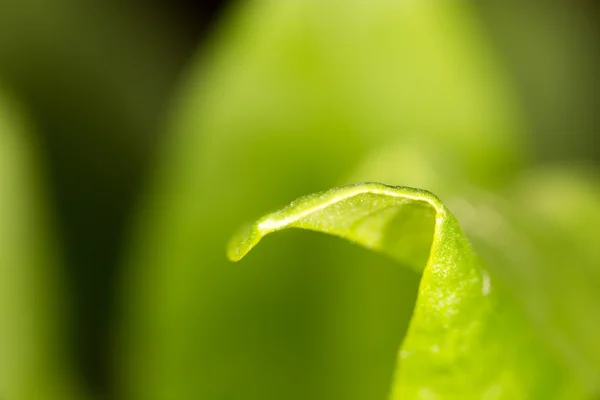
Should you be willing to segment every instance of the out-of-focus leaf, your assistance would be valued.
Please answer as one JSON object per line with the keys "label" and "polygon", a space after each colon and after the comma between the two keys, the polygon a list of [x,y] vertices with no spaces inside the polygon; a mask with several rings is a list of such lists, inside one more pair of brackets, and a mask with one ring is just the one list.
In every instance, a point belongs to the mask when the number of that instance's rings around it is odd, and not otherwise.
{"label": "out-of-focus leaf", "polygon": [[573,399],[581,397],[545,349],[539,346],[530,328],[475,254],[455,218],[437,197],[428,192],[404,187],[392,187],[379,184],[358,184],[300,198],[284,209],[265,216],[232,240],[228,252],[229,259],[238,261],[267,234],[287,228],[302,228],[336,235],[389,256],[415,269],[423,271],[416,305],[407,334],[400,351],[396,376],[393,386],[392,399],[487,399]]}
{"label": "out-of-focus leaf", "polygon": [[600,193],[597,179],[570,167],[554,167],[527,172],[503,198],[494,195],[472,193],[461,200],[455,198],[456,212],[476,249],[522,307],[538,333],[593,399],[600,393],[600,345],[597,339],[600,334],[600,296],[597,289],[600,284],[600,250],[596,244],[598,236],[596,230],[600,220]]}
{"label": "out-of-focus leaf", "polygon": [[137,222],[122,293],[129,305],[123,318],[122,357],[116,366],[123,370],[124,398],[133,399],[208,398],[235,399],[373,399],[385,396],[395,361],[393,354],[409,320],[418,284],[418,274],[343,242],[296,233],[275,238],[276,248],[263,253],[259,250],[244,269],[231,269],[223,259],[222,244],[240,220],[302,194],[336,186],[350,175],[370,152],[398,141],[434,172],[427,186],[414,181],[409,184],[436,190],[439,184],[459,190],[470,183],[492,188],[504,185],[518,167],[514,136],[517,126],[513,104],[503,77],[467,4],[459,2],[264,1],[248,3],[223,30],[210,54],[195,66],[180,92],[164,156]]}
{"label": "out-of-focus leaf", "polygon": [[57,262],[55,242],[50,235],[47,216],[43,201],[45,197],[40,189],[39,173],[34,154],[36,149],[27,131],[27,124],[22,114],[7,98],[0,96],[0,350],[0,399],[37,400],[47,399],[51,400],[76,399],[78,390],[73,383],[75,379],[67,374],[59,327],[63,319],[60,313],[61,305],[59,298],[60,285],[57,279]]}

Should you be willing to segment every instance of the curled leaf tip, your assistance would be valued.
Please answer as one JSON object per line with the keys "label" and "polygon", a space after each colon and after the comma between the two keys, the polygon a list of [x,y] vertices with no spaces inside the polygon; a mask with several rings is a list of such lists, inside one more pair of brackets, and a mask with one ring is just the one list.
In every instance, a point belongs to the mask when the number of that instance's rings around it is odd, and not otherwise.
{"label": "curled leaf tip", "polygon": [[[506,399],[525,399],[557,372],[540,354],[545,354],[539,349],[531,349],[534,337],[522,318],[520,311],[511,306],[495,287],[496,282],[473,251],[457,220],[435,195],[424,190],[373,183],[363,183],[341,187],[299,198],[283,209],[267,215],[241,230],[229,243],[227,255],[230,260],[239,262],[265,235],[287,228],[307,229],[341,237],[367,248],[386,255],[422,274],[414,311],[398,357],[397,367],[390,394],[390,400],[425,398],[446,399],[450,398],[471,399],[497,398],[498,389]],[[523,374],[520,364],[550,365],[534,379]]]}
{"label": "curled leaf tip", "polygon": [[[416,219],[421,218],[425,214],[436,215],[431,224],[438,223],[446,216],[446,209],[435,195],[425,190],[367,182],[344,186],[299,198],[280,210],[264,216],[253,224],[242,228],[229,242],[227,256],[230,261],[240,261],[265,235],[287,228],[299,228],[317,231],[343,237],[371,249],[384,252],[387,246],[382,231],[386,224],[390,223],[400,210]],[[426,234],[425,242],[427,253],[430,247],[433,232]],[[422,269],[426,259],[421,264],[417,269]]]}
{"label": "curled leaf tip", "polygon": [[228,259],[233,262],[238,262],[257,244],[260,239],[260,234],[257,229],[257,224],[243,226],[231,239],[228,245],[226,254]]}

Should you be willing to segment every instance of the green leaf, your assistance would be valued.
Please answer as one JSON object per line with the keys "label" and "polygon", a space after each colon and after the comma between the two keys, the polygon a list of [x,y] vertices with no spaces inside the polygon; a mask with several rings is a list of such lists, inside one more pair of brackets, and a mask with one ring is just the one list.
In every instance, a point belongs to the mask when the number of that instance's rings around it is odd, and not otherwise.
{"label": "green leaf", "polygon": [[40,399],[57,400],[68,400],[81,398],[65,357],[66,353],[61,329],[63,308],[59,278],[58,257],[47,211],[43,203],[44,198],[37,160],[37,150],[28,128],[27,119],[13,101],[0,92],[0,351],[0,399],[36,400]]}
{"label": "green leaf", "polygon": [[[505,185],[519,167],[517,136],[519,109],[471,3],[459,1],[277,1],[239,2],[216,32],[214,46],[199,54],[177,95],[156,174],[140,206],[127,255],[121,297],[125,308],[119,330],[120,352],[115,367],[122,371],[122,398],[141,400],[206,398],[260,400],[378,399],[385,395],[398,341],[405,331],[414,303],[419,277],[411,268],[397,268],[393,261],[342,241],[301,232],[274,237],[274,249],[245,261],[251,268],[229,269],[221,247],[241,220],[300,195],[351,182],[380,181],[425,188],[445,196],[463,192],[465,185],[480,184],[491,190]],[[392,161],[381,175],[373,172],[381,161]],[[402,149],[401,155],[379,156],[392,148]],[[403,176],[389,178],[390,171],[403,171]]]}
{"label": "green leaf", "polygon": [[234,261],[241,260],[265,235],[287,228],[299,228],[327,233],[347,239],[359,245],[388,255],[401,263],[423,271],[416,304],[409,328],[400,350],[396,375],[392,387],[391,399],[529,399],[533,398],[546,399],[578,398],[581,394],[556,362],[541,348],[521,313],[476,255],[453,215],[436,196],[426,191],[404,187],[394,187],[373,183],[367,183],[342,187],[300,198],[282,210],[266,215],[233,239],[228,247],[228,257]]}
{"label": "green leaf", "polygon": [[575,378],[595,400],[600,393],[600,345],[597,339],[600,335],[600,297],[597,289],[600,284],[600,250],[597,245],[596,229],[600,222],[600,189],[596,176],[588,170],[570,165],[557,165],[527,172],[503,197],[472,193],[461,201],[454,202],[456,213],[478,253],[485,259],[488,266],[521,306],[539,334]]}

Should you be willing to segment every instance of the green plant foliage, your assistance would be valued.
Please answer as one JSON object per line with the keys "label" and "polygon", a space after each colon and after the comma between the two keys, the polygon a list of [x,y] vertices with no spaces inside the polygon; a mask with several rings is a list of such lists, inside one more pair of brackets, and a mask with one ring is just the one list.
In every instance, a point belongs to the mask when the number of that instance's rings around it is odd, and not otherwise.
{"label": "green plant foliage", "polygon": [[600,283],[600,251],[595,244],[597,238],[596,227],[600,220],[600,194],[597,177],[582,169],[563,165],[528,171],[517,181],[509,194],[500,197],[473,195],[461,212],[463,225],[478,252],[524,310],[541,338],[555,353],[592,399],[600,393],[600,346],[596,338],[600,335],[600,298],[597,288]]}
{"label": "green plant foliage", "polygon": [[72,383],[75,379],[66,368],[64,348],[61,343],[60,326],[63,320],[59,311],[62,305],[59,298],[60,286],[57,281],[58,267],[55,241],[51,238],[46,210],[43,206],[44,195],[40,187],[35,147],[27,131],[28,125],[23,115],[12,102],[0,95],[0,222],[0,307],[0,398],[26,400],[70,400],[76,398],[76,386]]}
{"label": "green plant foliage", "polygon": [[[439,1],[318,1],[261,1],[248,3],[229,19],[212,47],[191,69],[177,97],[163,154],[135,221],[122,291],[125,306],[117,362],[123,397],[131,400],[202,399],[290,400],[323,399],[382,399],[387,396],[398,345],[410,322],[420,279],[415,268],[425,265],[434,227],[430,208],[418,208],[424,217],[400,218],[392,235],[381,235],[383,242],[419,232],[415,246],[394,246],[395,259],[411,268],[400,268],[390,259],[331,238],[297,232],[272,237],[271,244],[255,251],[243,268],[232,268],[223,257],[223,246],[239,221],[301,195],[352,182],[375,181],[425,188],[441,196],[461,222],[468,237],[478,238],[478,254],[505,254],[505,244],[527,234],[513,220],[535,226],[540,219],[519,209],[520,202],[512,192],[523,170],[522,149],[517,140],[520,128],[518,111],[500,67],[467,3]],[[522,347],[534,344],[521,364],[510,362],[512,375],[522,376],[514,388],[504,387],[505,394],[560,395],[563,379],[569,383],[578,358],[591,359],[590,343],[562,341],[564,353],[554,346],[528,297],[512,296],[511,275],[524,292],[528,281],[537,291],[543,263],[528,264],[529,258],[516,250],[517,261],[505,265],[500,257],[489,260],[490,274],[500,281],[514,303],[516,326],[529,326],[518,337],[523,341],[501,350],[508,360],[517,360]],[[499,232],[504,215],[514,234],[504,237]],[[594,370],[584,367],[586,388],[595,380]],[[541,375],[558,386],[537,387]],[[552,376],[555,356],[557,370],[566,370],[564,378]],[[537,240],[529,245],[536,253],[545,251]],[[538,371],[537,361],[547,358],[549,367]],[[491,400],[498,391],[488,387],[487,394]],[[549,306],[543,315],[559,315]],[[545,294],[556,297],[556,285]],[[548,347],[548,354],[533,354]],[[563,329],[561,320],[551,326]],[[575,355],[567,363],[564,354]]]}
{"label": "green plant foliage", "polygon": [[230,243],[228,255],[231,260],[238,261],[267,234],[287,228],[301,228],[336,235],[373,250],[381,252],[422,272],[417,301],[410,325],[399,354],[398,365],[391,398],[396,399],[493,399],[542,399],[571,399],[580,397],[557,365],[537,343],[530,327],[521,319],[521,315],[472,250],[456,219],[437,197],[426,191],[368,183],[343,187],[301,198],[281,210],[263,217]]}
{"label": "green plant foliage", "polygon": [[600,336],[600,299],[597,288],[600,283],[600,249],[595,244],[597,237],[596,228],[600,222],[600,194],[597,175],[580,165],[551,165],[523,170],[504,188],[493,191],[483,190],[472,185],[461,185],[457,179],[440,180],[440,176],[452,176],[449,172],[435,162],[412,153],[400,142],[394,146],[374,152],[346,178],[344,182],[371,180],[398,182],[434,188],[457,217],[467,235],[490,269],[524,311],[538,336],[565,365],[565,372],[574,376],[590,398],[594,399],[600,391],[600,346],[596,338]]}
{"label": "green plant foliage", "polygon": [[[502,184],[516,170],[514,109],[501,74],[467,5],[457,2],[295,2],[268,1],[249,3],[234,15],[217,40],[214,50],[195,66],[179,94],[164,155],[135,226],[122,294],[126,301],[120,357],[117,361],[125,398],[143,400],[180,398],[271,399],[372,399],[385,397],[395,361],[394,352],[408,324],[418,285],[418,274],[339,241],[325,242],[310,235],[278,238],[276,249],[254,258],[244,270],[232,269],[223,258],[222,245],[240,220],[300,195],[340,184],[373,152],[400,142],[409,158],[396,158],[395,170],[410,172],[413,180],[392,181],[435,190],[442,184],[458,191],[473,181],[492,188]],[[424,182],[430,169],[445,173]],[[301,249],[315,249],[310,255]]]}

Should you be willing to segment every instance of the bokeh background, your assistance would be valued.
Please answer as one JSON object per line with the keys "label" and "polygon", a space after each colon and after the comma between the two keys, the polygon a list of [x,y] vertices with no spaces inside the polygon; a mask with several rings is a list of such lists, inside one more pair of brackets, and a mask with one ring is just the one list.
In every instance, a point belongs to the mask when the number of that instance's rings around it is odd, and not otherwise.
{"label": "bokeh background", "polygon": [[[526,263],[531,269],[520,279],[512,275],[514,290],[532,292],[522,301],[534,311],[547,298],[539,325],[561,333],[579,349],[564,365],[593,393],[600,352],[593,339],[597,332],[594,293],[600,262],[592,240],[598,237],[588,222],[598,219],[599,132],[600,4],[593,0],[529,1],[278,1],[0,0],[0,399],[385,399],[398,348],[413,305],[419,277],[386,259],[332,238],[295,231],[270,239],[241,265],[228,264],[223,255],[227,240],[240,224],[284,204],[297,196],[349,182],[369,180],[427,188],[439,194],[460,215],[466,201],[502,202],[511,213],[527,207],[549,214],[513,218],[536,227],[542,218],[560,234],[549,238],[514,224],[548,260]],[[579,278],[569,289],[582,294],[567,305],[557,298],[565,274]],[[548,282],[539,284],[539,265],[553,265]],[[563,267],[582,264],[591,268],[580,273]],[[500,249],[489,249],[481,248],[503,263]],[[539,208],[549,193],[557,201]]]}

